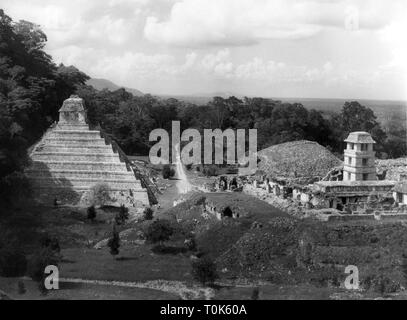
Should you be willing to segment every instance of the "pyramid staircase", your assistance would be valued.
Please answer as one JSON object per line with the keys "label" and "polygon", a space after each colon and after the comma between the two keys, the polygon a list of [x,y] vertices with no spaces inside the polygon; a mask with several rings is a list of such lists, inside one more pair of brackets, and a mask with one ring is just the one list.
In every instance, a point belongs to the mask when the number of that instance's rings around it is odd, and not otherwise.
{"label": "pyramid staircase", "polygon": [[[90,130],[85,121],[86,117],[82,104],[82,99],[75,97],[66,100],[60,111],[60,121],[44,135],[40,142],[35,146],[30,156],[32,164],[25,172],[34,187],[36,198],[42,202],[52,203],[56,199],[64,203],[90,205],[92,201],[92,190],[99,184],[107,185],[110,199],[119,205],[123,205],[136,207],[149,205],[148,193],[127,163],[121,161],[119,154],[113,150],[112,145],[107,143],[98,130]],[[74,110],[66,106],[77,105]],[[78,116],[78,112],[84,117]]]}

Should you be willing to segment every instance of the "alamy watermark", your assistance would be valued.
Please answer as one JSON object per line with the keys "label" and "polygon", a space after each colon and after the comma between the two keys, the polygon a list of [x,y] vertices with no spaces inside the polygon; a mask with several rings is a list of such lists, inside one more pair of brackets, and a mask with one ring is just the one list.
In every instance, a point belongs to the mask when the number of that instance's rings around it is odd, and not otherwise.
{"label": "alamy watermark", "polygon": [[59,288],[59,270],[57,266],[53,265],[47,265],[44,271],[45,276],[46,275],[47,275],[44,281],[44,287],[48,290],[58,290]]}
{"label": "alamy watermark", "polygon": [[[248,129],[248,139],[246,139],[246,129],[227,129],[223,131],[220,129],[203,129],[203,140],[200,132],[196,129],[187,129],[180,133],[180,121],[172,121],[171,140],[171,160],[172,164],[176,164],[179,158],[184,165],[195,164],[193,165],[206,164],[224,164],[224,156],[226,152],[226,164],[231,165],[238,164],[242,166],[247,166],[251,169],[257,169],[257,129]],[[149,136],[149,141],[158,141],[150,150],[149,157],[152,164],[170,164],[170,134],[164,129],[154,129]],[[180,146],[182,142],[187,142],[181,149]],[[246,151],[246,141],[248,141],[248,147]],[[203,151],[202,148],[202,139],[203,141]]]}
{"label": "alamy watermark", "polygon": [[348,265],[345,269],[345,273],[349,275],[345,278],[344,284],[345,288],[349,290],[358,290],[359,288],[359,271],[357,266],[352,265]]}

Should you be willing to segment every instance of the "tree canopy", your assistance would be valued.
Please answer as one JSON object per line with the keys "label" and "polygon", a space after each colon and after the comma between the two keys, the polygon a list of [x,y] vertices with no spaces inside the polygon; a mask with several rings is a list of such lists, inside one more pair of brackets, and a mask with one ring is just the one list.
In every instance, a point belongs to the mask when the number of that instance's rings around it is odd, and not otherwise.
{"label": "tree canopy", "polygon": [[56,65],[44,50],[47,39],[45,34],[38,25],[24,20],[15,22],[0,9],[0,178],[22,167],[26,160],[25,151],[28,146],[38,139],[50,124],[57,119],[57,111],[64,100],[75,91],[78,85],[83,85],[89,77],[72,66]]}

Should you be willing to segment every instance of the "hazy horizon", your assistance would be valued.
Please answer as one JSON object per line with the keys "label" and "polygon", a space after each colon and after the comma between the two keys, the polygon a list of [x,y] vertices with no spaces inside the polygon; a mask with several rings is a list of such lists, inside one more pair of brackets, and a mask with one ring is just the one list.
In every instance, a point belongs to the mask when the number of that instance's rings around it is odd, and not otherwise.
{"label": "hazy horizon", "polygon": [[[256,97],[269,99],[282,100],[282,99],[287,100],[299,99],[300,100],[344,100],[349,101],[353,100],[358,101],[380,101],[394,103],[407,103],[407,99],[401,100],[403,99],[377,99],[358,97],[331,97],[327,98],[321,97],[313,97],[291,96],[281,96],[249,95],[238,93],[230,92],[230,96],[231,95],[242,97],[246,97],[251,98]],[[216,96],[213,94],[225,94],[225,93],[229,94],[229,92],[217,92],[182,94],[175,93],[173,94],[168,94],[164,93],[160,94],[151,93],[147,92],[146,94],[156,95],[161,96],[172,96],[177,97],[175,96],[184,97],[182,96],[189,97],[211,97]]]}
{"label": "hazy horizon", "polygon": [[[248,95],[243,93],[231,92],[225,92],[219,91],[217,92],[204,92],[182,93],[159,93],[159,94],[152,92],[142,92],[143,94],[147,94],[160,96],[165,97],[184,97],[209,98],[218,95],[226,96],[227,95],[241,97],[258,97],[270,99],[280,99],[291,100],[295,99],[308,100],[344,100],[348,101],[352,100],[363,101],[380,101],[394,103],[407,103],[407,99],[403,100],[380,99],[376,99],[359,97],[335,97],[325,98],[317,97],[285,96],[287,97],[279,96],[268,96],[252,95]],[[117,86],[121,88],[138,90],[138,88],[131,88],[127,86],[115,83],[108,79],[98,78],[91,78],[98,80],[106,80]]]}

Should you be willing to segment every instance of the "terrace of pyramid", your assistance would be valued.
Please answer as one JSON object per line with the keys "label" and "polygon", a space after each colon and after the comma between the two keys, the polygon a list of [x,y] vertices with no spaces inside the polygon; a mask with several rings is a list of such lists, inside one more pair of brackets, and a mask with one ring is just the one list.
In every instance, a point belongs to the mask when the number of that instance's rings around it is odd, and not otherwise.
{"label": "terrace of pyramid", "polygon": [[77,96],[73,96],[65,100],[62,107],[59,111],[59,122],[48,130],[39,142],[34,147],[30,155],[33,164],[25,171],[33,186],[34,194],[38,201],[45,203],[55,203],[55,199],[59,203],[86,206],[95,204],[95,198],[107,195],[109,205],[124,205],[128,207],[138,207],[149,206],[149,202],[147,190],[136,177],[131,167],[122,159],[117,151],[101,135],[100,130],[90,130],[87,119],[82,99]]}

